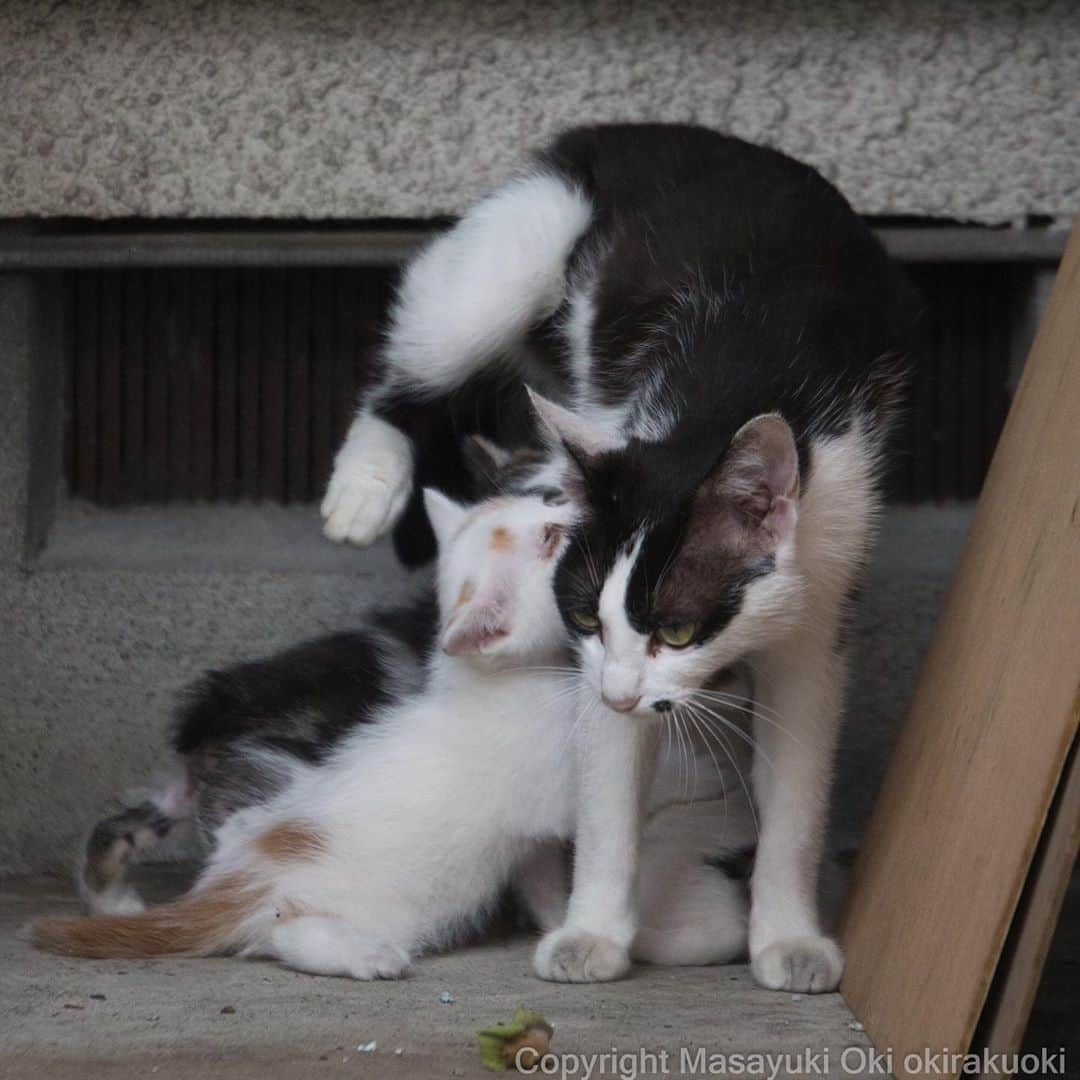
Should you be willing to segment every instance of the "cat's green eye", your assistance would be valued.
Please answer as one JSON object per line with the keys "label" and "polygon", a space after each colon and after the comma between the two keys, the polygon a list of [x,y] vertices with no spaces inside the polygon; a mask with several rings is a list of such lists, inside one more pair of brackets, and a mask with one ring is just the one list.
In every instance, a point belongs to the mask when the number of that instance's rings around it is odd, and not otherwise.
{"label": "cat's green eye", "polygon": [[581,630],[587,633],[594,633],[598,631],[600,627],[600,621],[597,615],[593,612],[586,609],[582,609],[571,612],[570,617],[576,626]]}
{"label": "cat's green eye", "polygon": [[685,623],[678,625],[661,627],[657,631],[657,636],[662,643],[673,648],[683,648],[687,646],[693,641],[698,627],[696,623]]}

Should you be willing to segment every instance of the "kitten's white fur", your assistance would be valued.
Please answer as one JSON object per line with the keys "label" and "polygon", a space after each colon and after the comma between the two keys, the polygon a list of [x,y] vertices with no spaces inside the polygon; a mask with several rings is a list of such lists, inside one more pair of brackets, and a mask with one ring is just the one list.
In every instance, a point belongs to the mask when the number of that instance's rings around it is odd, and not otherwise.
{"label": "kitten's white fur", "polygon": [[[578,824],[576,761],[610,770],[614,759],[593,760],[578,751],[577,674],[564,667],[565,631],[553,597],[551,579],[574,509],[547,505],[538,497],[499,498],[468,510],[436,493],[426,492],[428,511],[440,544],[438,583],[443,651],[435,654],[426,689],[384,710],[377,722],[357,728],[326,762],[313,766],[288,761],[289,785],[271,801],[236,812],[223,824],[195,894],[242,887],[244,905],[217,915],[206,951],[226,949],[275,958],[301,971],[366,979],[399,977],[417,954],[452,943],[487,911],[516,870],[541,924],[550,928],[562,919],[562,882],[552,845],[572,837]],[[742,886],[703,862],[724,841],[739,848],[753,839],[737,800],[723,798],[724,775],[707,763],[716,750],[703,741],[668,758],[651,790],[642,874],[653,881],[646,890],[640,957],[658,962],[707,963],[733,959],[746,948],[746,907]],[[132,919],[173,926],[184,919],[183,901],[174,913],[155,908]],[[625,948],[632,946],[638,918],[627,911]],[[131,932],[105,923],[107,935]],[[583,891],[570,911],[581,916]],[[621,787],[609,782],[600,786],[617,794]],[[274,835],[289,838],[275,848]]]}

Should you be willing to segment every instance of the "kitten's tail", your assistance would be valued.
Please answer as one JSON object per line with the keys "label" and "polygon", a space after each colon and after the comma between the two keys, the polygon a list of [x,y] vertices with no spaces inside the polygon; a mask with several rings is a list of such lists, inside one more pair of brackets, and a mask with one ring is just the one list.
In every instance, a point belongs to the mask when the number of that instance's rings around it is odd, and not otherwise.
{"label": "kitten's tail", "polygon": [[29,929],[30,942],[39,949],[64,955],[99,959],[174,956],[205,956],[231,951],[245,944],[245,928],[266,893],[266,887],[257,885],[244,873],[239,872],[221,876],[175,901],[146,911],[132,914],[110,914],[70,918],[43,918],[32,923]]}

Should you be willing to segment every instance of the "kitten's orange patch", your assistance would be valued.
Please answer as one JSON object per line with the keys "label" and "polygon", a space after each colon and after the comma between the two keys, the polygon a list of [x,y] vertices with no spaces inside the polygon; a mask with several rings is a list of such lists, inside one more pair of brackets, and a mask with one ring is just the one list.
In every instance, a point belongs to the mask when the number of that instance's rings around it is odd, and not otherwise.
{"label": "kitten's orange patch", "polygon": [[327,850],[327,838],[309,823],[298,821],[286,821],[272,827],[255,839],[255,847],[264,856],[277,862],[294,861],[310,861],[316,859]]}
{"label": "kitten's orange patch", "polygon": [[475,584],[472,579],[467,579],[462,585],[457,600],[457,606],[461,606],[466,604],[471,601],[475,594]]}
{"label": "kitten's orange patch", "polygon": [[513,534],[505,527],[499,526],[492,530],[490,545],[491,549],[495,551],[512,551],[515,546],[515,540]]}

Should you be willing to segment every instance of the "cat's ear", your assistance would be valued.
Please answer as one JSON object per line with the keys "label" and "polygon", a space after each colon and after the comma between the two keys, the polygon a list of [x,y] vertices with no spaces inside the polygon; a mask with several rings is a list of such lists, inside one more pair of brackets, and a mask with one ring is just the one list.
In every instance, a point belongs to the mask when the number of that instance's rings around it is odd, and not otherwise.
{"label": "cat's ear", "polygon": [[706,481],[706,494],[721,499],[735,511],[735,520],[762,545],[774,549],[793,532],[797,519],[800,478],[798,452],[791,428],[777,413],[761,414],[748,422],[737,432],[721,462]]}
{"label": "cat's ear", "polygon": [[440,642],[442,650],[449,656],[471,655],[484,652],[488,648],[508,636],[510,629],[510,615],[506,607],[498,597],[481,599],[471,596],[460,603],[451,617]]}
{"label": "cat's ear", "polygon": [[583,464],[596,457],[622,448],[624,443],[589,423],[572,411],[544,397],[527,387],[527,391],[534,410],[548,432],[561,442],[573,458]]}
{"label": "cat's ear", "polygon": [[463,455],[465,464],[479,495],[494,493],[499,475],[513,459],[511,452],[499,446],[482,435],[474,434],[465,438],[463,446]]}
{"label": "cat's ear", "polygon": [[468,509],[433,488],[423,488],[424,506],[441,550],[452,539],[467,516]]}

